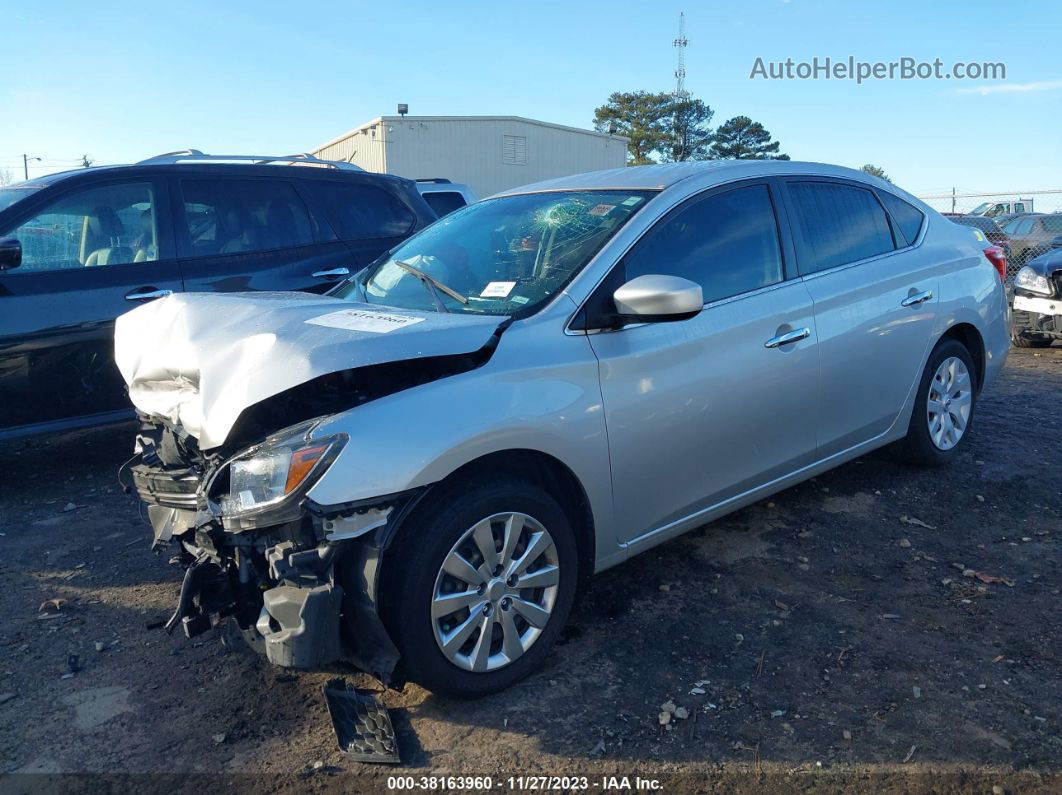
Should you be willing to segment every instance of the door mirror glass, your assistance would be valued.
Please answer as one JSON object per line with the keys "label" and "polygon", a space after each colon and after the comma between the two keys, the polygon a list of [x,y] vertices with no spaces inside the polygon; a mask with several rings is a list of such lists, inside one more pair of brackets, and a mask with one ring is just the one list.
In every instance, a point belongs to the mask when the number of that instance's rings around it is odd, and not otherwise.
{"label": "door mirror glass", "polygon": [[703,306],[703,293],[700,285],[682,277],[655,274],[647,274],[635,278],[625,283],[614,292],[613,297],[618,312],[622,319],[634,322],[655,322],[687,319],[699,313]]}
{"label": "door mirror glass", "polygon": [[15,238],[4,238],[0,240],[0,271],[8,270],[19,267],[22,261],[22,249],[20,241]]}

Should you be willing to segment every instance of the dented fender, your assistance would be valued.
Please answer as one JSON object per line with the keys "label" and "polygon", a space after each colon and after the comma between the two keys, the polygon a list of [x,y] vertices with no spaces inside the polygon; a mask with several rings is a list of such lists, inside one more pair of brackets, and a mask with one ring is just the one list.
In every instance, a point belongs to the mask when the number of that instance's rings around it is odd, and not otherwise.
{"label": "dented fender", "polygon": [[[567,464],[587,494],[597,533],[599,568],[607,565],[622,552],[609,531],[612,525],[612,493],[607,439],[598,383],[598,363],[585,336],[562,335],[557,323],[536,317],[514,323],[501,338],[493,358],[475,370],[419,385],[326,418],[312,432],[318,438],[343,431],[350,440],[328,470],[308,491],[309,499],[322,506],[362,501],[438,483],[463,466],[489,454],[510,450],[529,450],[545,453]],[[541,335],[554,337],[544,345]]]}

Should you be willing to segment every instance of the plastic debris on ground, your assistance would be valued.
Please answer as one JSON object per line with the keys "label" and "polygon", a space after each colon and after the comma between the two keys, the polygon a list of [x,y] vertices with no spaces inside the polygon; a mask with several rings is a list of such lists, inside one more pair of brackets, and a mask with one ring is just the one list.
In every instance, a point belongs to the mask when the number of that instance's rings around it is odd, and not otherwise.
{"label": "plastic debris on ground", "polygon": [[332,679],[324,685],[323,692],[340,750],[349,758],[356,761],[375,763],[396,764],[400,762],[394,730],[388,713],[372,692],[356,690],[342,679]]}

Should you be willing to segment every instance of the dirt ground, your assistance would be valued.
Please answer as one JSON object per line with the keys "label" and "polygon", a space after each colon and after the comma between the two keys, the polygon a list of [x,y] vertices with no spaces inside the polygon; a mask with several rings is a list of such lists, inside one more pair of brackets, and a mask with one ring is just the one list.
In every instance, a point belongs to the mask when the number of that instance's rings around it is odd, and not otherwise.
{"label": "dirt ground", "polygon": [[[0,445],[0,775],[0,789],[216,788],[218,777],[244,791],[386,791],[389,776],[494,776],[494,787],[508,786],[508,776],[587,776],[587,790],[608,789],[608,775],[657,779],[664,791],[818,791],[1057,792],[1062,790],[1062,609],[1062,480],[1062,347],[1039,351],[1013,350],[1003,378],[982,398],[974,434],[959,463],[945,470],[915,470],[877,452],[653,550],[597,577],[546,669],[507,692],[475,702],[447,702],[415,686],[383,695],[397,727],[404,765],[395,769],[347,761],[337,749],[320,690],[329,675],[286,673],[208,633],[194,642],[145,627],[173,609],[181,572],[147,549],[150,532],[134,498],[119,488],[115,473],[132,445],[129,426]],[[661,705],[669,701],[689,714],[660,725]],[[461,782],[442,782],[435,789],[460,790]],[[62,599],[58,613],[41,605]]]}

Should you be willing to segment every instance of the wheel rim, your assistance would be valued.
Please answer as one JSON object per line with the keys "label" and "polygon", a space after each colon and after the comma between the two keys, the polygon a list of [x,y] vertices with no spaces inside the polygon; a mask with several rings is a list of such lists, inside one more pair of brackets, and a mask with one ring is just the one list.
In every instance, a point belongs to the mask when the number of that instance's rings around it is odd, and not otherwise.
{"label": "wheel rim", "polygon": [[965,434],[970,418],[973,397],[971,380],[969,370],[963,361],[957,357],[949,357],[943,361],[937,369],[930,383],[927,404],[927,419],[930,437],[934,445],[941,450],[949,450],[955,447]]}
{"label": "wheel rim", "polygon": [[524,513],[504,512],[484,518],[465,532],[444,559],[437,577],[431,605],[431,619],[436,642],[448,660],[462,669],[475,672],[492,671],[508,665],[528,651],[541,635],[549,620],[558,595],[560,578],[559,557],[551,534],[536,520]]}

